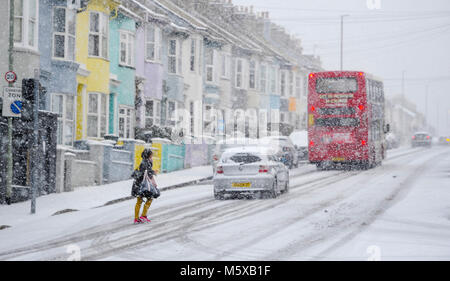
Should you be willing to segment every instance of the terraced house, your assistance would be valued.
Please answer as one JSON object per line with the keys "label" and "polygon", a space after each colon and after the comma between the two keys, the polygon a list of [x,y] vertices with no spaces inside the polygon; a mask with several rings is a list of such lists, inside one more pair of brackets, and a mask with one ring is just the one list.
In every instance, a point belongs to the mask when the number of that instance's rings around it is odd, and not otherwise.
{"label": "terraced house", "polygon": [[80,140],[88,138],[95,139],[101,139],[109,132],[110,112],[111,105],[115,99],[111,97],[111,84],[117,85],[117,76],[111,75],[110,48],[110,22],[112,18],[118,16],[120,2],[115,0],[92,0],[87,2],[87,6],[77,13],[76,23],[76,61],[80,66],[77,77],[77,96],[76,139]]}

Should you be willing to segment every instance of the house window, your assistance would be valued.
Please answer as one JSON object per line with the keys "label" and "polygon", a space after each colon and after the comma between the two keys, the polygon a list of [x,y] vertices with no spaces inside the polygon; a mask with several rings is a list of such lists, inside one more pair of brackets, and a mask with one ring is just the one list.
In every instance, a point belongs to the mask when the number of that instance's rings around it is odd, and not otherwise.
{"label": "house window", "polygon": [[277,86],[276,81],[276,69],[275,67],[271,67],[270,70],[270,88],[271,94],[276,94],[277,91],[276,90]]}
{"label": "house window", "polygon": [[237,59],[236,62],[236,77],[235,82],[236,88],[242,88],[243,74],[243,61],[241,59]]}
{"label": "house window", "polygon": [[292,97],[294,96],[294,73],[291,71],[290,70],[288,74],[289,76],[288,80],[289,84],[289,96]]}
{"label": "house window", "polygon": [[209,82],[213,82],[214,80],[214,50],[210,48],[207,48],[206,51],[206,57],[205,61],[206,69],[206,81]]}
{"label": "house window", "polygon": [[301,96],[301,90],[302,86],[301,75],[298,73],[297,72],[295,79],[296,83],[295,81],[296,88],[295,89],[295,93],[296,97],[300,98]]}
{"label": "house window", "polygon": [[281,71],[281,77],[280,81],[281,87],[281,96],[285,96],[286,94],[286,73],[285,71]]}
{"label": "house window", "polygon": [[75,61],[75,47],[76,15],[76,11],[68,9],[64,7],[55,7],[53,11],[53,57],[70,61]]}
{"label": "house window", "polygon": [[161,61],[161,45],[162,35],[161,30],[159,27],[151,25],[146,25],[146,59],[150,61],[159,62]]}
{"label": "house window", "polygon": [[260,89],[262,93],[266,93],[267,91],[267,67],[265,65],[261,65],[260,70]]}
{"label": "house window", "polygon": [[177,39],[171,39],[170,41],[169,39],[168,54],[168,72],[172,74],[181,74],[181,69],[182,65],[181,58],[181,48],[179,43]]}
{"label": "house window", "polygon": [[103,137],[106,133],[108,112],[107,108],[108,108],[107,98],[107,94],[95,93],[89,93],[88,104],[88,114],[87,125],[88,137],[92,137],[97,138]]}
{"label": "house window", "polygon": [[37,49],[38,41],[38,0],[14,0],[14,41],[15,45],[19,46],[33,49]]}
{"label": "house window", "polygon": [[285,123],[283,122],[287,121],[285,117],[286,114],[284,113],[280,113],[280,123]]}
{"label": "house window", "polygon": [[74,107],[74,97],[69,95],[63,94],[52,94],[51,104],[52,112],[57,113],[58,115],[57,124],[58,122],[57,131],[57,143],[61,145],[65,145],[72,146],[74,137],[74,116],[75,112]]}
{"label": "house window", "polygon": [[134,65],[134,45],[135,37],[133,33],[125,31],[120,31],[120,59],[119,61],[121,65],[133,67]]}
{"label": "house window", "polygon": [[120,106],[119,107],[119,137],[124,138],[132,138],[133,136],[132,132],[133,128],[134,128],[133,123],[134,110],[128,107]]}
{"label": "house window", "polygon": [[224,78],[228,79],[230,76],[230,56],[227,54],[222,54],[221,57],[221,64],[222,62],[221,68],[222,66],[221,74],[222,78]]}
{"label": "house window", "polygon": [[249,70],[249,88],[252,89],[256,89],[256,65],[255,61],[250,61]]}
{"label": "house window", "polygon": [[145,109],[145,128],[149,128],[154,125],[159,126],[160,124],[161,110],[160,101],[154,100],[150,100],[146,102]]}
{"label": "house window", "polygon": [[100,57],[108,60],[108,48],[109,26],[109,21],[108,16],[102,13],[96,12],[90,12],[89,31],[89,41],[88,46],[89,52],[89,56]]}
{"label": "house window", "polygon": [[194,107],[194,102],[191,101],[190,104],[190,111],[189,109],[190,115],[190,132],[192,136],[194,133],[194,122],[195,118],[194,114],[195,116]]}
{"label": "house window", "polygon": [[190,70],[193,72],[197,71],[196,70],[196,59],[197,45],[196,47],[197,41],[195,39],[191,39],[191,43],[190,60]]}
{"label": "house window", "polygon": [[177,109],[175,101],[168,101],[167,104],[167,115],[166,113],[167,119],[166,119],[170,125],[175,125],[176,118],[175,113],[176,109]]}

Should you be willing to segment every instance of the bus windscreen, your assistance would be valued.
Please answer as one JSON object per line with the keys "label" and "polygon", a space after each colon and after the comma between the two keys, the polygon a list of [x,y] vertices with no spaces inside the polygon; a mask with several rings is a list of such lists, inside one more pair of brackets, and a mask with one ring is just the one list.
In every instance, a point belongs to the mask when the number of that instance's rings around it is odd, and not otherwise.
{"label": "bus windscreen", "polygon": [[357,92],[358,88],[357,78],[345,77],[338,77],[336,78],[318,78],[316,84],[316,93],[352,93]]}

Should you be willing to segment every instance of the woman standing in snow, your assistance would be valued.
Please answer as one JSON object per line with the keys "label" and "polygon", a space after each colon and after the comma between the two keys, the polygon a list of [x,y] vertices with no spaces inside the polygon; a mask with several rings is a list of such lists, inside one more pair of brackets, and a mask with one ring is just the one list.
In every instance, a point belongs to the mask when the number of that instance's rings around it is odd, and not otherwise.
{"label": "woman standing in snow", "polygon": [[[139,170],[136,170],[133,174],[134,181],[132,191],[132,196],[137,197],[137,202],[135,206],[135,215],[134,224],[138,224],[147,222],[151,222],[147,217],[148,210],[153,201],[152,194],[147,190],[141,193],[141,185],[145,178],[146,175],[150,181],[155,187],[157,186],[154,177],[156,174],[152,168],[153,166],[153,162],[152,157],[153,153],[150,149],[146,149],[141,153],[142,161],[140,165]],[[146,202],[144,205],[143,211],[141,216],[139,216],[140,211],[142,203],[144,202],[144,198],[146,198]]]}

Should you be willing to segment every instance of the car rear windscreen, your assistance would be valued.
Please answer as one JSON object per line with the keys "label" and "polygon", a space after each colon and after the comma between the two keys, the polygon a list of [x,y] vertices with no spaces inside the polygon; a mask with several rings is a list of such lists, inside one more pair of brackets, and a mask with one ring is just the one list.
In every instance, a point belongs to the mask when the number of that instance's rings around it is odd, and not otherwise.
{"label": "car rear windscreen", "polygon": [[248,164],[262,161],[262,159],[258,156],[253,154],[247,153],[237,153],[239,154],[235,154],[229,158],[232,161],[236,163],[239,163]]}
{"label": "car rear windscreen", "polygon": [[316,93],[352,93],[358,91],[358,84],[356,78],[347,77],[338,77],[334,78],[318,78],[316,82]]}

